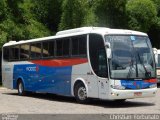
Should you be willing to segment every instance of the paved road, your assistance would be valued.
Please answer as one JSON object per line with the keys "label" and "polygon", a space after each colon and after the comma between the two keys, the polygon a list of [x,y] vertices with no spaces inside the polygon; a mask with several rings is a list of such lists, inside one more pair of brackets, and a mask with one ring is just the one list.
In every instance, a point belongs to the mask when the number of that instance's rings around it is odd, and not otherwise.
{"label": "paved road", "polygon": [[30,114],[28,113],[37,114],[92,114],[107,113],[105,114],[114,113],[122,113],[120,114],[127,113],[136,113],[140,114],[143,113],[148,114],[152,113],[152,114],[156,113],[160,113],[160,88],[158,88],[158,91],[156,97],[150,98],[145,98],[131,99],[127,100],[124,104],[109,102],[111,101],[106,101],[94,100],[90,102],[90,103],[86,105],[80,104],[77,103],[74,98],[65,97],[53,95],[39,94],[32,94],[28,96],[18,96],[16,90],[10,90],[2,88],[0,88],[0,114],[6,113],[19,114]]}

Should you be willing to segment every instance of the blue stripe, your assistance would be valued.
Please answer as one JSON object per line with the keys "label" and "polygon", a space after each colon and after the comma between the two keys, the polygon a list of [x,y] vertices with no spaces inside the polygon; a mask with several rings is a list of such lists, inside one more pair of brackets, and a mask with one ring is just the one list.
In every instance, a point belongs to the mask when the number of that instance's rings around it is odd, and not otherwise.
{"label": "blue stripe", "polygon": [[146,82],[143,80],[121,80],[121,85],[125,87],[127,89],[142,89],[149,88],[150,84],[151,85],[155,83]]}
{"label": "blue stripe", "polygon": [[26,65],[15,65],[14,68],[14,74],[13,78],[14,82],[13,83],[15,89],[16,87],[16,80],[21,76],[23,79],[25,83],[25,90],[29,91],[38,92],[52,93],[57,94],[70,96],[71,94],[71,78],[72,66],[62,67],[51,67],[41,66],[33,64],[30,64]]}

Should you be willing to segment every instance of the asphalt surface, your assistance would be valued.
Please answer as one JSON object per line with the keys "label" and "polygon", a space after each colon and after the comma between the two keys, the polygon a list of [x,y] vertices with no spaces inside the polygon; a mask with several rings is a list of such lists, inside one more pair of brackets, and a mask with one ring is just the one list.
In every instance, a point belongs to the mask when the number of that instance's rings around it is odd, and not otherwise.
{"label": "asphalt surface", "polygon": [[26,96],[18,96],[17,91],[18,90],[11,90],[3,88],[0,88],[0,114],[127,114],[142,114],[140,113],[149,114],[160,114],[160,88],[158,88],[158,91],[155,97],[148,98],[144,98],[128,99],[126,102],[122,103],[117,103],[109,101],[96,100],[92,100],[89,104],[78,104],[75,100],[74,98],[60,96],[49,94],[30,94]]}

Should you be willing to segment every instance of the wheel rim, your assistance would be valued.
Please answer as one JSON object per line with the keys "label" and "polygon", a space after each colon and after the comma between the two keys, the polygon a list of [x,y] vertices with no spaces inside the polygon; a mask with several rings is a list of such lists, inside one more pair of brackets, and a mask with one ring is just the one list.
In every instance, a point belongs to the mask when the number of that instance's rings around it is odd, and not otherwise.
{"label": "wheel rim", "polygon": [[80,87],[78,90],[78,96],[80,100],[85,100],[87,97],[87,95],[85,87]]}
{"label": "wheel rim", "polygon": [[19,83],[19,93],[21,94],[23,91],[23,87],[22,83]]}

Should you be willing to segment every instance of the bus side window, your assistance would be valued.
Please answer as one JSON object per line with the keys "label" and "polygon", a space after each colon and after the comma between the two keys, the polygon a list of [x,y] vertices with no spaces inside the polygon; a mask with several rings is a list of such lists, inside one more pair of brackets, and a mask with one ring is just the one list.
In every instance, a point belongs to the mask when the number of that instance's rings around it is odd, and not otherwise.
{"label": "bus side window", "polygon": [[41,58],[41,43],[32,43],[31,45],[30,58],[32,59]]}
{"label": "bus side window", "polygon": [[87,47],[86,43],[87,39],[86,35],[81,35],[83,36],[79,36],[73,37],[71,41],[72,41],[72,45],[71,49],[72,53],[71,52],[72,56],[86,56],[87,52],[86,51],[86,45]]}
{"label": "bus side window", "polygon": [[67,39],[67,38],[63,40],[63,56],[69,56],[70,54],[70,50],[69,52],[70,48],[70,39]]}
{"label": "bus side window", "polygon": [[12,46],[10,49],[10,59],[11,61],[18,60],[19,60],[19,45],[15,45],[17,46]]}
{"label": "bus side window", "polygon": [[41,44],[43,44],[43,48],[42,53],[43,58],[50,57],[54,57],[55,56],[54,53],[55,46],[54,48],[55,42],[54,40],[51,41],[45,41]]}
{"label": "bus side window", "polygon": [[29,59],[29,55],[30,45],[28,44],[22,44],[24,45],[20,45],[20,60],[24,60]]}
{"label": "bus side window", "polygon": [[3,50],[3,59],[7,61],[9,61],[9,47],[4,47]]}
{"label": "bus side window", "polygon": [[63,54],[63,40],[56,40],[56,56],[61,56],[62,58]]}

